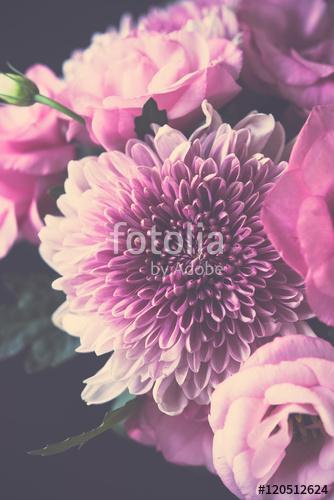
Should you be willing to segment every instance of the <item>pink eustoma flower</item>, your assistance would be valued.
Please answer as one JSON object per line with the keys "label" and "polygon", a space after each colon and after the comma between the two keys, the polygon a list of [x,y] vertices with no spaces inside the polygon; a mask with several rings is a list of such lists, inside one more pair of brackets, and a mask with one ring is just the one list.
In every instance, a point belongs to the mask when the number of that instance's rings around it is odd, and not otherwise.
{"label": "pink eustoma flower", "polygon": [[266,232],[287,263],[305,278],[308,302],[318,317],[327,324],[334,325],[334,221],[333,216],[334,194],[334,106],[319,106],[313,110],[301,132],[293,149],[288,168],[264,202],[262,217]]}
{"label": "pink eustoma flower", "polygon": [[333,2],[324,0],[243,0],[241,3],[240,16],[244,29],[244,41],[245,67],[243,73],[244,83],[260,91],[265,91],[285,98],[306,110],[310,110],[314,105],[334,103],[334,7]]}
{"label": "pink eustoma flower", "polygon": [[[144,104],[153,97],[161,110],[166,110],[170,124],[186,130],[200,115],[201,102],[206,98],[216,107],[221,107],[233,98],[240,90],[237,80],[241,69],[242,53],[237,44],[222,36],[208,38],[198,30],[190,33],[185,30],[176,31],[169,33],[160,33],[144,30],[140,30],[128,36],[117,35],[114,31],[95,37],[90,47],[83,51],[76,52],[73,58],[65,63],[64,72],[67,85],[65,96],[70,107],[86,118],[92,140],[108,149],[123,149],[128,139],[135,137],[135,118],[141,115]],[[76,130],[72,127],[72,131],[75,135]]]}
{"label": "pink eustoma flower", "polygon": [[[212,396],[210,422],[214,433],[213,458],[215,469],[226,486],[240,499],[253,500],[259,499],[258,488],[259,484],[280,485],[313,485],[328,486],[328,493],[316,494],[309,493],[304,497],[309,499],[324,498],[333,498],[334,464],[334,348],[323,339],[292,335],[282,338],[278,338],[257,350],[245,364],[238,374],[231,377],[218,386]],[[302,498],[302,495],[265,495],[264,498]]]}
{"label": "pink eustoma flower", "polygon": [[161,452],[166,460],[172,463],[185,466],[203,466],[214,472],[212,460],[212,447],[213,433],[208,423],[207,412],[207,407],[200,407],[194,404],[189,406],[182,414],[174,416],[170,416],[161,412],[153,399],[148,396],[142,403],[137,414],[129,419],[126,424],[126,428],[129,435],[132,439],[142,444],[154,447]]}
{"label": "pink eustoma flower", "polygon": [[[251,114],[231,129],[206,101],[202,106],[207,120],[189,138],[168,126],[155,128],[156,134],[147,137],[146,142],[134,139],[128,142],[125,153],[115,151],[70,163],[64,194],[57,202],[63,217],[47,217],[46,226],[41,233],[41,252],[46,261],[62,276],[54,285],[65,292],[67,300],[54,319],[62,329],[80,337],[82,352],[112,353],[103,369],[88,381],[83,396],[88,403],[101,403],[111,400],[127,389],[132,394],[143,394],[151,392],[161,411],[173,415],[182,413],[190,401],[207,406],[213,388],[226,377],[235,372],[257,346],[286,328],[293,332],[299,320],[310,316],[305,302],[303,279],[284,263],[267,238],[260,220],[260,213],[264,197],[277,180],[287,163],[279,161],[285,144],[284,131],[271,115]],[[212,254],[211,235],[223,237],[223,247]],[[166,244],[166,238],[175,232],[182,241],[178,246],[173,238],[171,251]],[[192,229],[191,246],[186,244],[189,225]]]}
{"label": "pink eustoma flower", "polygon": [[[45,212],[51,201],[48,192],[50,188],[62,180],[68,161],[74,158],[74,147],[66,142],[65,135],[64,123],[57,112],[39,104],[29,107],[4,106],[0,108],[0,258],[5,256],[16,241],[22,238],[37,244],[39,240],[37,235],[42,226],[41,215],[41,210]],[[55,97],[62,89],[62,84],[49,69],[40,65],[28,69],[27,76],[37,84],[41,92],[50,97]]]}
{"label": "pink eustoma flower", "polygon": [[139,20],[137,29],[163,33],[168,33],[179,30],[186,30],[190,32],[198,31],[208,38],[225,38],[231,40],[235,39],[240,34],[238,21],[236,16],[235,9],[236,4],[235,0],[197,0],[193,1],[185,0],[186,1],[175,2],[163,7],[154,7],[148,13]]}

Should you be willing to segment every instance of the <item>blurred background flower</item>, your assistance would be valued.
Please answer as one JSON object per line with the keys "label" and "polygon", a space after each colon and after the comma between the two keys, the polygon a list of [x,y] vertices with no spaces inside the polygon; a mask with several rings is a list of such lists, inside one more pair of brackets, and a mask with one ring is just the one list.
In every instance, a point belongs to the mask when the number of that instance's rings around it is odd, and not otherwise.
{"label": "blurred background flower", "polygon": [[288,169],[266,199],[263,209],[263,218],[265,228],[270,238],[286,262],[305,278],[307,297],[308,301],[314,312],[324,323],[334,326],[334,293],[333,289],[334,263],[333,199],[334,193],[333,159],[334,141],[334,106],[319,106],[314,108],[302,130],[292,151]]}
{"label": "blurred background flower", "polygon": [[334,5],[331,1],[321,0],[268,0],[261,2],[254,0],[245,0],[240,3],[239,15],[243,29],[245,66],[243,70],[243,80],[246,85],[260,91],[280,96],[292,102],[304,111],[310,111],[314,105],[333,103],[334,87],[334,27],[333,23]]}
{"label": "blurred background flower", "polygon": [[[35,244],[39,241],[37,235],[42,226],[42,218],[47,213],[55,211],[55,203],[50,193],[51,188],[63,183],[68,162],[75,157],[75,147],[67,142],[65,137],[66,125],[61,116],[55,111],[38,104],[28,107],[19,107],[7,105],[0,107],[0,258],[4,257],[16,241],[20,239],[25,239]],[[50,97],[55,97],[63,88],[63,84],[54,74],[51,70],[44,66],[37,65],[27,70],[27,77],[33,80],[39,87],[41,91]]]}
{"label": "blurred background flower", "polygon": [[208,410],[207,407],[191,405],[182,414],[172,417],[161,412],[155,402],[151,397],[146,397],[142,403],[137,414],[130,418],[125,425],[127,432],[132,439],[144,445],[153,446],[162,453],[166,460],[175,464],[185,466],[204,466],[214,473],[212,458],[212,446],[213,434],[208,422],[207,414]]}

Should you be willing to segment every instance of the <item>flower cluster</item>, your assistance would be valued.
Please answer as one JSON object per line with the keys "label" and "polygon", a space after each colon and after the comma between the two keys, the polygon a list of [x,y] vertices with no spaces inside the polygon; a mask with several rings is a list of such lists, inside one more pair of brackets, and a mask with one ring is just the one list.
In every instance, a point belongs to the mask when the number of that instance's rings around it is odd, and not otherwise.
{"label": "flower cluster", "polygon": [[[41,256],[59,275],[53,286],[67,297],[53,316],[54,324],[80,341],[79,352],[109,355],[105,367],[88,379],[82,397],[89,404],[105,403],[129,395],[139,401],[123,426],[131,439],[157,448],[170,461],[180,465],[203,465],[218,476],[239,499],[256,499],[260,484],[323,485],[322,497],[334,498],[334,383],[334,347],[319,336],[325,330],[330,341],[330,326],[334,326],[334,92],[334,53],[333,4],[324,0],[196,0],[183,0],[161,8],[154,8],[136,21],[126,16],[119,28],[95,35],[89,48],[76,51],[64,65],[64,78],[59,81],[47,67],[35,66],[25,75],[0,77],[0,94],[7,103],[0,111],[0,257],[5,257],[16,240],[24,238],[36,243],[39,230]],[[277,102],[288,107],[292,118],[288,133],[278,120]],[[52,207],[49,189],[64,182],[64,192]],[[249,114],[249,96],[260,106]],[[34,106],[14,108],[10,104]]]}

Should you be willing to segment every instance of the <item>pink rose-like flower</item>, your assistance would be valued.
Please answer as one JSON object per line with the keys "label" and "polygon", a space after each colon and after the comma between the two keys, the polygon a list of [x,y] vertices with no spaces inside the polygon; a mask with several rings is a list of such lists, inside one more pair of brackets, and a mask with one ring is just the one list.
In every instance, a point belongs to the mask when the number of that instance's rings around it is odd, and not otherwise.
{"label": "pink rose-like flower", "polygon": [[236,81],[241,70],[242,54],[237,44],[222,37],[207,38],[199,32],[189,32],[182,30],[167,34],[144,31],[126,37],[117,35],[113,32],[94,39],[90,47],[84,51],[76,53],[73,59],[65,63],[64,72],[67,83],[66,99],[74,110],[86,118],[92,140],[99,143],[107,149],[118,149],[123,148],[127,140],[136,136],[135,129],[135,118],[141,115],[143,106],[152,96],[161,110],[167,111],[169,121],[172,125],[182,129],[189,127],[200,115],[201,102],[206,98],[217,107],[221,107],[236,95],[240,89]]}
{"label": "pink rose-like flower", "polygon": [[240,10],[240,18],[244,27],[245,68],[243,74],[245,83],[258,90],[265,91],[278,95],[291,101],[301,108],[309,110],[315,105],[334,103],[334,2],[323,0],[267,0],[263,2],[256,0],[243,0]]}
{"label": "pink rose-like flower", "polygon": [[[4,106],[0,108],[0,258],[4,257],[17,239],[23,238],[35,243],[39,242],[37,235],[42,226],[40,211],[43,205],[45,210],[50,202],[47,191],[62,179],[62,173],[65,169],[69,160],[74,159],[74,148],[66,142],[63,122],[57,112],[44,106],[37,104],[29,107]],[[38,65],[28,69],[27,76],[37,84],[41,92],[50,97],[55,97],[62,88],[62,84],[47,67]]]}
{"label": "pink rose-like flower", "polygon": [[334,219],[333,215],[334,197],[334,106],[322,106],[314,108],[302,130],[292,151],[288,169],[267,197],[264,203],[262,218],[266,231],[274,245],[281,253],[286,262],[305,278],[308,302],[318,317],[327,324],[334,325]]}
{"label": "pink rose-like flower", "polygon": [[191,405],[182,414],[175,416],[169,416],[161,412],[155,402],[151,397],[146,397],[140,408],[139,413],[130,419],[126,424],[127,431],[130,437],[141,444],[152,446],[162,453],[166,460],[178,465],[203,466],[207,467],[211,472],[214,472],[212,460],[212,447],[213,433],[208,423],[207,412],[207,407],[199,407],[196,405]]}
{"label": "pink rose-like flower", "polygon": [[[206,121],[188,138],[179,131],[167,126],[155,128],[156,134],[146,138],[146,142],[133,139],[128,142],[124,153],[114,151],[70,163],[64,194],[57,202],[63,217],[48,216],[41,234],[41,255],[62,277],[53,285],[65,292],[68,299],[55,316],[56,324],[69,333],[80,337],[82,352],[110,353],[111,357],[101,371],[87,381],[83,396],[89,404],[106,402],[116,397],[127,388],[132,395],[152,392],[160,410],[171,415],[181,414],[191,400],[200,405],[207,405],[214,387],[226,377],[235,372],[257,346],[287,326],[289,331],[310,313],[304,298],[304,280],[282,261],[265,234],[259,217],[265,195],[277,180],[287,163],[279,161],[285,142],[284,131],[271,115],[252,113],[232,129],[208,103],[203,102]],[[220,236],[222,246],[214,251],[210,244]],[[172,237],[171,250],[166,243]]]}
{"label": "pink rose-like flower", "polygon": [[[210,422],[214,433],[213,450],[213,460],[216,471],[227,487],[240,499],[253,500],[258,498],[258,484],[295,485],[328,485],[329,498],[333,498],[334,470],[334,348],[323,339],[292,335],[284,338],[278,338],[260,349],[246,362],[241,371],[218,386],[212,396]],[[324,498],[327,494],[317,495],[312,493],[307,494],[308,499]],[[288,495],[269,495],[265,498],[286,498]],[[289,498],[301,498],[301,495],[289,495]]]}
{"label": "pink rose-like flower", "polygon": [[198,31],[208,38],[220,37],[232,40],[239,35],[239,24],[235,12],[236,0],[202,0],[192,1],[186,0],[173,3],[164,7],[155,7],[150,10],[147,15],[142,17],[138,23],[138,29],[143,30],[154,31],[162,33],[169,33],[173,31],[184,29],[191,32]]}

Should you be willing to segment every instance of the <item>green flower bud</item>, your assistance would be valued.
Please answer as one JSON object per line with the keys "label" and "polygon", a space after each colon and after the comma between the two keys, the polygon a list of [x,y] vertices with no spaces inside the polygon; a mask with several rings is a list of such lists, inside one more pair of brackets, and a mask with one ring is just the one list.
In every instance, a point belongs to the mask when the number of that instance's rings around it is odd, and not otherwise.
{"label": "green flower bud", "polygon": [[14,73],[0,73],[0,102],[2,101],[7,104],[19,106],[30,106],[37,103],[47,106],[58,111],[75,120],[85,126],[85,122],[84,118],[65,106],[49,97],[40,94],[37,85],[31,80],[21,73],[8,63],[8,65],[12,71],[17,71]]}
{"label": "green flower bud", "polygon": [[39,94],[39,90],[35,83],[30,80],[23,75],[19,74],[11,73],[0,73],[0,99],[6,103],[18,106],[28,106],[32,105],[36,102],[35,97]]}

